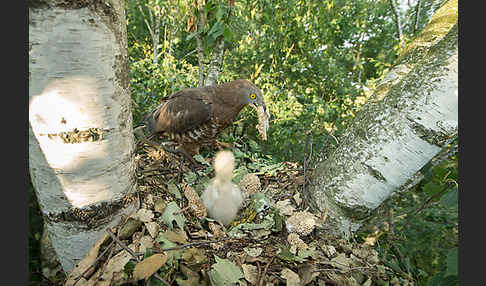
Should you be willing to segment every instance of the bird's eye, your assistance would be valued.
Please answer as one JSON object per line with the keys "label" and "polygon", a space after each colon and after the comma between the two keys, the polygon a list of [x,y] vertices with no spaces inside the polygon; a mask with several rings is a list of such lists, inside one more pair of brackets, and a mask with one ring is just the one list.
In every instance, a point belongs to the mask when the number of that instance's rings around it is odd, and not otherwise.
{"label": "bird's eye", "polygon": [[252,93],[251,95],[250,93],[250,99],[255,99],[256,98],[256,94]]}

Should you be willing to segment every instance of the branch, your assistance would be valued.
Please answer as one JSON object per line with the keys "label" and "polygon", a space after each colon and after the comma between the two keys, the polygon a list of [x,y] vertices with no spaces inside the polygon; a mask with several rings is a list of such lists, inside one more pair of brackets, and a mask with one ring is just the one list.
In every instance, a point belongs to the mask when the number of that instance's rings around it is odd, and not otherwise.
{"label": "branch", "polygon": [[[112,238],[115,241],[125,250],[133,257],[135,258],[137,262],[139,262],[141,261],[129,247],[128,247],[116,237],[116,236],[110,229],[110,228],[105,229]],[[154,273],[153,276],[163,283],[163,284],[168,286],[171,285],[156,273]]]}
{"label": "branch", "polygon": [[147,18],[141,6],[138,6],[139,9],[142,14],[142,15],[144,19],[144,21],[149,31],[150,35],[151,35],[153,39],[154,38],[154,34],[152,29],[151,26],[147,20]]}
{"label": "branch", "polygon": [[418,29],[418,24],[419,16],[421,9],[421,5],[422,1],[421,0],[417,0],[417,2],[415,10],[415,18],[413,31],[414,35],[417,31]]}
{"label": "branch", "polygon": [[395,0],[389,0],[392,11],[395,16],[396,20],[396,24],[399,38],[400,46],[402,43],[403,37],[401,20],[398,11],[397,7],[394,1]]}

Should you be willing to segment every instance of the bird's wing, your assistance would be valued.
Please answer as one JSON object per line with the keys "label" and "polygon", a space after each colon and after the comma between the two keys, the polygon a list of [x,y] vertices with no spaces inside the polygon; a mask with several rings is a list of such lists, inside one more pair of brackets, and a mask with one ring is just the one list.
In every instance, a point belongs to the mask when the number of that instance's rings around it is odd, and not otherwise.
{"label": "bird's wing", "polygon": [[177,92],[169,97],[158,107],[157,111],[153,114],[155,122],[155,131],[159,132],[182,133],[196,129],[211,120],[212,114],[212,106],[204,92],[196,89],[189,89]]}

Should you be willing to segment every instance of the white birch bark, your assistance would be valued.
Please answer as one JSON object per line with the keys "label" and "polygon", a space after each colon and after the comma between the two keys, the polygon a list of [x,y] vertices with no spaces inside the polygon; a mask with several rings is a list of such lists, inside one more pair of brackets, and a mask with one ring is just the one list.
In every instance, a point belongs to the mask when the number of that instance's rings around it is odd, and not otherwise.
{"label": "white birch bark", "polygon": [[[124,1],[118,0],[103,1],[86,1],[80,2],[44,1],[38,6],[29,2],[29,131],[29,167],[32,180],[47,227],[50,239],[64,270],[68,272],[84,257],[106,228],[117,224],[121,216],[137,207],[131,197],[136,188],[136,181],[129,90],[126,26],[124,11]],[[92,141],[76,140],[72,143],[67,143],[60,138],[68,136],[72,138],[85,133]]]}
{"label": "white birch bark", "polygon": [[334,233],[348,235],[359,227],[362,221],[387,198],[394,192],[406,187],[409,182],[413,181],[420,169],[440,152],[458,133],[458,51],[457,28],[457,0],[451,0],[439,9],[421,34],[405,49],[405,53],[376,89],[373,95],[341,136],[339,146],[325,154],[325,158],[318,163],[309,192],[304,194],[313,209],[319,211],[327,210],[326,229]]}
{"label": "white birch bark", "polygon": [[218,83],[219,73],[221,69],[224,53],[224,37],[222,36],[216,40],[216,44],[213,48],[211,61],[208,70],[207,76],[204,85],[217,85]]}

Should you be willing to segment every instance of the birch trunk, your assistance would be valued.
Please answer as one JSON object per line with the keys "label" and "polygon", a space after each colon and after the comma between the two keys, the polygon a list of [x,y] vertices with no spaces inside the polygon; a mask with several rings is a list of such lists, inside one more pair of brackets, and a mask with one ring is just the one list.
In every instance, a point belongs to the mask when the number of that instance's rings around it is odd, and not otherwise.
{"label": "birch trunk", "polygon": [[132,197],[136,187],[135,166],[129,91],[126,25],[123,0],[108,0],[104,1],[29,1],[29,170],[51,241],[64,270],[68,273],[82,259],[107,228],[117,224],[122,214],[126,214],[138,207]]}
{"label": "birch trunk", "polygon": [[424,165],[436,156],[457,136],[458,128],[458,53],[457,18],[457,0],[451,0],[439,9],[420,35],[405,49],[404,55],[398,60],[396,65],[381,82],[368,102],[354,119],[340,138],[338,147],[324,156],[317,165],[309,191],[304,195],[312,208],[317,211],[327,211],[328,216],[325,227],[328,231],[347,236],[359,227],[364,219],[387,198],[394,192],[403,189],[416,178],[419,171]]}
{"label": "birch trunk", "polygon": [[217,40],[216,44],[213,49],[212,53],[212,57],[208,70],[207,76],[205,81],[205,85],[217,85],[218,83],[219,73],[221,69],[223,57],[224,55],[224,37],[222,36],[217,39]]}

